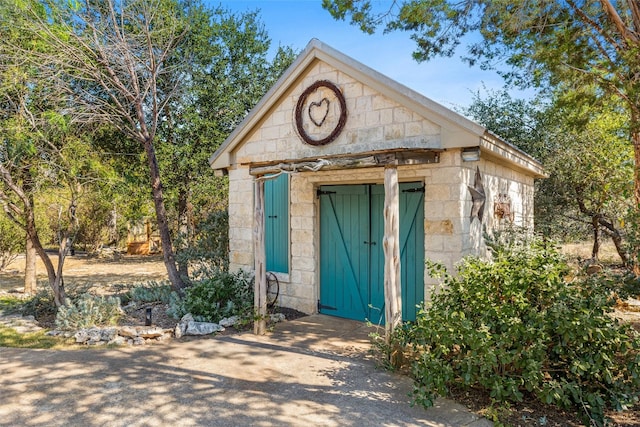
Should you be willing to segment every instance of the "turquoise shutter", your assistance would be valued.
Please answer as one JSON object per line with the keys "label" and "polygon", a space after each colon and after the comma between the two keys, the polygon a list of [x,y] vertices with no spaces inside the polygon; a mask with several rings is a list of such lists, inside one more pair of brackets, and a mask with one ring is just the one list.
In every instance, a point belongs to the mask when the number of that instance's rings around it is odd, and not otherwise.
{"label": "turquoise shutter", "polygon": [[289,235],[288,231],[289,225],[289,182],[287,174],[281,174],[277,178],[265,180],[265,241],[266,263],[266,270],[269,271],[288,273],[289,270],[288,265],[289,255],[288,251],[289,243]]}

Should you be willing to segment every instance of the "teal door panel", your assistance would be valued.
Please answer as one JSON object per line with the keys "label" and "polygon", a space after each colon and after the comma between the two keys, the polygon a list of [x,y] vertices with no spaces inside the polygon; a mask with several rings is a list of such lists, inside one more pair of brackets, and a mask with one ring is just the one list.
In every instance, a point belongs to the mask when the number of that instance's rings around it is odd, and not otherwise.
{"label": "teal door panel", "polygon": [[380,185],[372,185],[370,188],[370,240],[369,251],[370,261],[368,282],[370,291],[368,318],[373,324],[382,324],[384,320],[385,299],[384,298],[384,267],[385,263],[383,243],[384,231],[384,186]]}
{"label": "teal door panel", "polygon": [[364,285],[363,274],[367,271],[368,265],[366,255],[361,248],[368,235],[368,214],[366,203],[368,196],[366,187],[361,186],[322,187],[320,225],[321,235],[320,262],[320,272],[323,284],[320,290],[320,312],[353,319],[364,320],[368,297],[360,287]]}
{"label": "teal door panel", "polygon": [[289,253],[288,249],[289,245],[289,238],[288,233],[289,225],[288,221],[289,215],[288,209],[289,203],[289,195],[288,174],[282,174],[276,178],[265,181],[265,201],[264,205],[265,211],[265,240],[266,270],[285,273],[288,273]]}
{"label": "teal door panel", "polygon": [[424,301],[424,272],[425,268],[424,249],[424,186],[420,183],[400,184],[400,241],[401,263],[402,308],[403,320],[415,321],[417,312],[417,305]]}
{"label": "teal door panel", "polygon": [[[382,244],[384,232],[384,187],[380,185],[345,185],[341,186],[324,186],[319,189],[320,201],[320,273],[321,279],[319,312],[359,320],[368,320],[374,323],[384,323],[384,254]],[[403,320],[415,320],[416,305],[423,300],[424,288],[423,278],[424,266],[424,194],[422,184],[418,183],[400,184],[400,228]]]}

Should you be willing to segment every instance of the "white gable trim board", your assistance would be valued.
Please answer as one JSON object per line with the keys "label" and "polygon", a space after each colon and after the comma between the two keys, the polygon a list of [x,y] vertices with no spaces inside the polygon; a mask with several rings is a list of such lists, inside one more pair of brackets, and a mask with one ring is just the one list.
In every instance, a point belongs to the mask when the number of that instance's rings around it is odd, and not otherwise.
{"label": "white gable trim board", "polygon": [[[265,264],[271,255],[255,245],[263,245],[264,230],[278,213],[264,214],[264,181],[276,174],[287,174],[288,193],[284,195],[288,209],[278,228],[288,227],[284,244],[268,246],[288,250],[286,268],[276,273],[280,280],[279,304],[309,313],[319,312],[362,320],[383,317],[389,326],[416,313],[406,302],[427,297],[434,282],[425,275],[424,258],[445,262],[450,267],[467,254],[483,255],[482,228],[494,229],[507,222],[523,226],[533,226],[533,179],[544,177],[543,165],[477,124],[382,75],[314,39],[305,50],[209,160],[214,171],[229,176],[230,268],[257,271],[257,292],[264,293]],[[264,309],[265,300],[257,296],[256,307]],[[477,215],[481,204],[485,214]],[[278,237],[267,232],[271,240]]]}

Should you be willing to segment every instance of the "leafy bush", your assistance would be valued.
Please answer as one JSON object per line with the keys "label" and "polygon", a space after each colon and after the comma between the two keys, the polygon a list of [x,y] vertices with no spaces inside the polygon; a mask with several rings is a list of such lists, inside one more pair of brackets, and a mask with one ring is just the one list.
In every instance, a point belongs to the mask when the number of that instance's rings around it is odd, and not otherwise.
{"label": "leafy bush", "polygon": [[31,297],[25,300],[22,309],[23,315],[32,315],[37,319],[51,315],[55,315],[56,309],[53,294],[48,284],[46,288],[41,288]]}
{"label": "leafy bush", "polygon": [[25,301],[24,299],[16,296],[10,295],[4,295],[0,294],[0,314],[4,313],[5,314],[10,314],[17,313],[21,312]]}
{"label": "leafy bush", "polygon": [[569,268],[556,249],[549,244],[536,239],[528,241],[516,239],[506,243],[489,243],[494,255],[491,261],[470,257],[462,261],[456,277],[449,275],[441,265],[429,264],[431,274],[441,278],[446,286],[419,314],[417,320],[404,336],[417,355],[412,367],[415,383],[414,395],[416,402],[429,407],[438,395],[445,395],[452,386],[485,388],[497,402],[521,401],[527,392],[543,402],[567,408],[572,407],[584,410],[584,415],[599,425],[604,425],[604,408],[624,409],[638,399],[640,387],[640,337],[630,328],[621,326],[608,315],[612,304],[609,292],[595,280],[564,282]]}
{"label": "leafy bush", "polygon": [[176,246],[180,248],[184,246],[184,248],[179,250],[176,257],[179,262],[186,262],[195,267],[194,275],[197,279],[205,277],[217,271],[228,271],[229,236],[229,221],[227,210],[217,210],[212,212],[202,221],[198,225],[194,236],[187,242],[183,243],[185,236],[180,235],[176,240]]}
{"label": "leafy bush", "polygon": [[23,250],[24,242],[25,238],[24,233],[19,227],[14,224],[3,214],[0,218],[0,271],[3,271],[10,263],[16,259],[18,254]]}
{"label": "leafy bush", "polygon": [[56,327],[66,330],[73,330],[90,327],[97,326],[115,325],[122,314],[119,297],[112,297],[96,296],[88,294],[84,294],[67,305],[59,307],[56,317]]}
{"label": "leafy bush", "polygon": [[161,302],[166,304],[169,303],[172,290],[170,285],[167,281],[159,282],[151,281],[144,284],[139,284],[135,286],[123,296],[127,301],[146,302]]}
{"label": "leafy bush", "polygon": [[168,313],[178,319],[187,313],[191,313],[195,320],[217,322],[223,318],[238,315],[242,317],[251,316],[253,308],[253,287],[251,276],[241,271],[236,273],[217,272],[211,277],[195,283],[186,289],[184,297],[181,298],[173,292]]}
{"label": "leafy bush", "polygon": [[[22,309],[22,313],[25,315],[33,315],[37,320],[43,317],[54,316],[57,312],[57,308],[55,304],[52,290],[47,283],[46,285],[40,284],[37,293],[29,298],[25,299]],[[66,286],[66,295],[68,299],[72,301],[85,294],[89,293],[94,285],[89,283],[82,284],[73,284]]]}

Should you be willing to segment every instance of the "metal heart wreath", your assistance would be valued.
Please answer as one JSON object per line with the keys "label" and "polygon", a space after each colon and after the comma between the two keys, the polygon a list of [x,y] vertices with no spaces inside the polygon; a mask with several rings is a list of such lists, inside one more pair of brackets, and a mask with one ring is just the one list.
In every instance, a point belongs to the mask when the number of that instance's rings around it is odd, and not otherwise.
{"label": "metal heart wreath", "polygon": [[308,109],[309,118],[317,127],[321,127],[324,123],[329,113],[330,102],[328,98],[324,97],[320,102],[311,102]]}
{"label": "metal heart wreath", "polygon": [[[347,110],[345,98],[339,88],[333,83],[327,80],[319,80],[314,83],[304,90],[297,102],[295,110],[295,125],[299,136],[305,143],[316,146],[325,145],[335,140],[344,128],[347,117]],[[309,120],[317,127],[327,126],[325,122],[329,117],[331,122],[334,122],[333,116],[328,113],[333,110],[337,116],[333,128],[327,129],[328,135],[317,140],[307,133],[304,124],[305,120]],[[327,89],[333,93],[334,96],[324,97],[319,101],[308,102],[310,96],[321,88]],[[336,100],[337,104],[331,105]]]}

